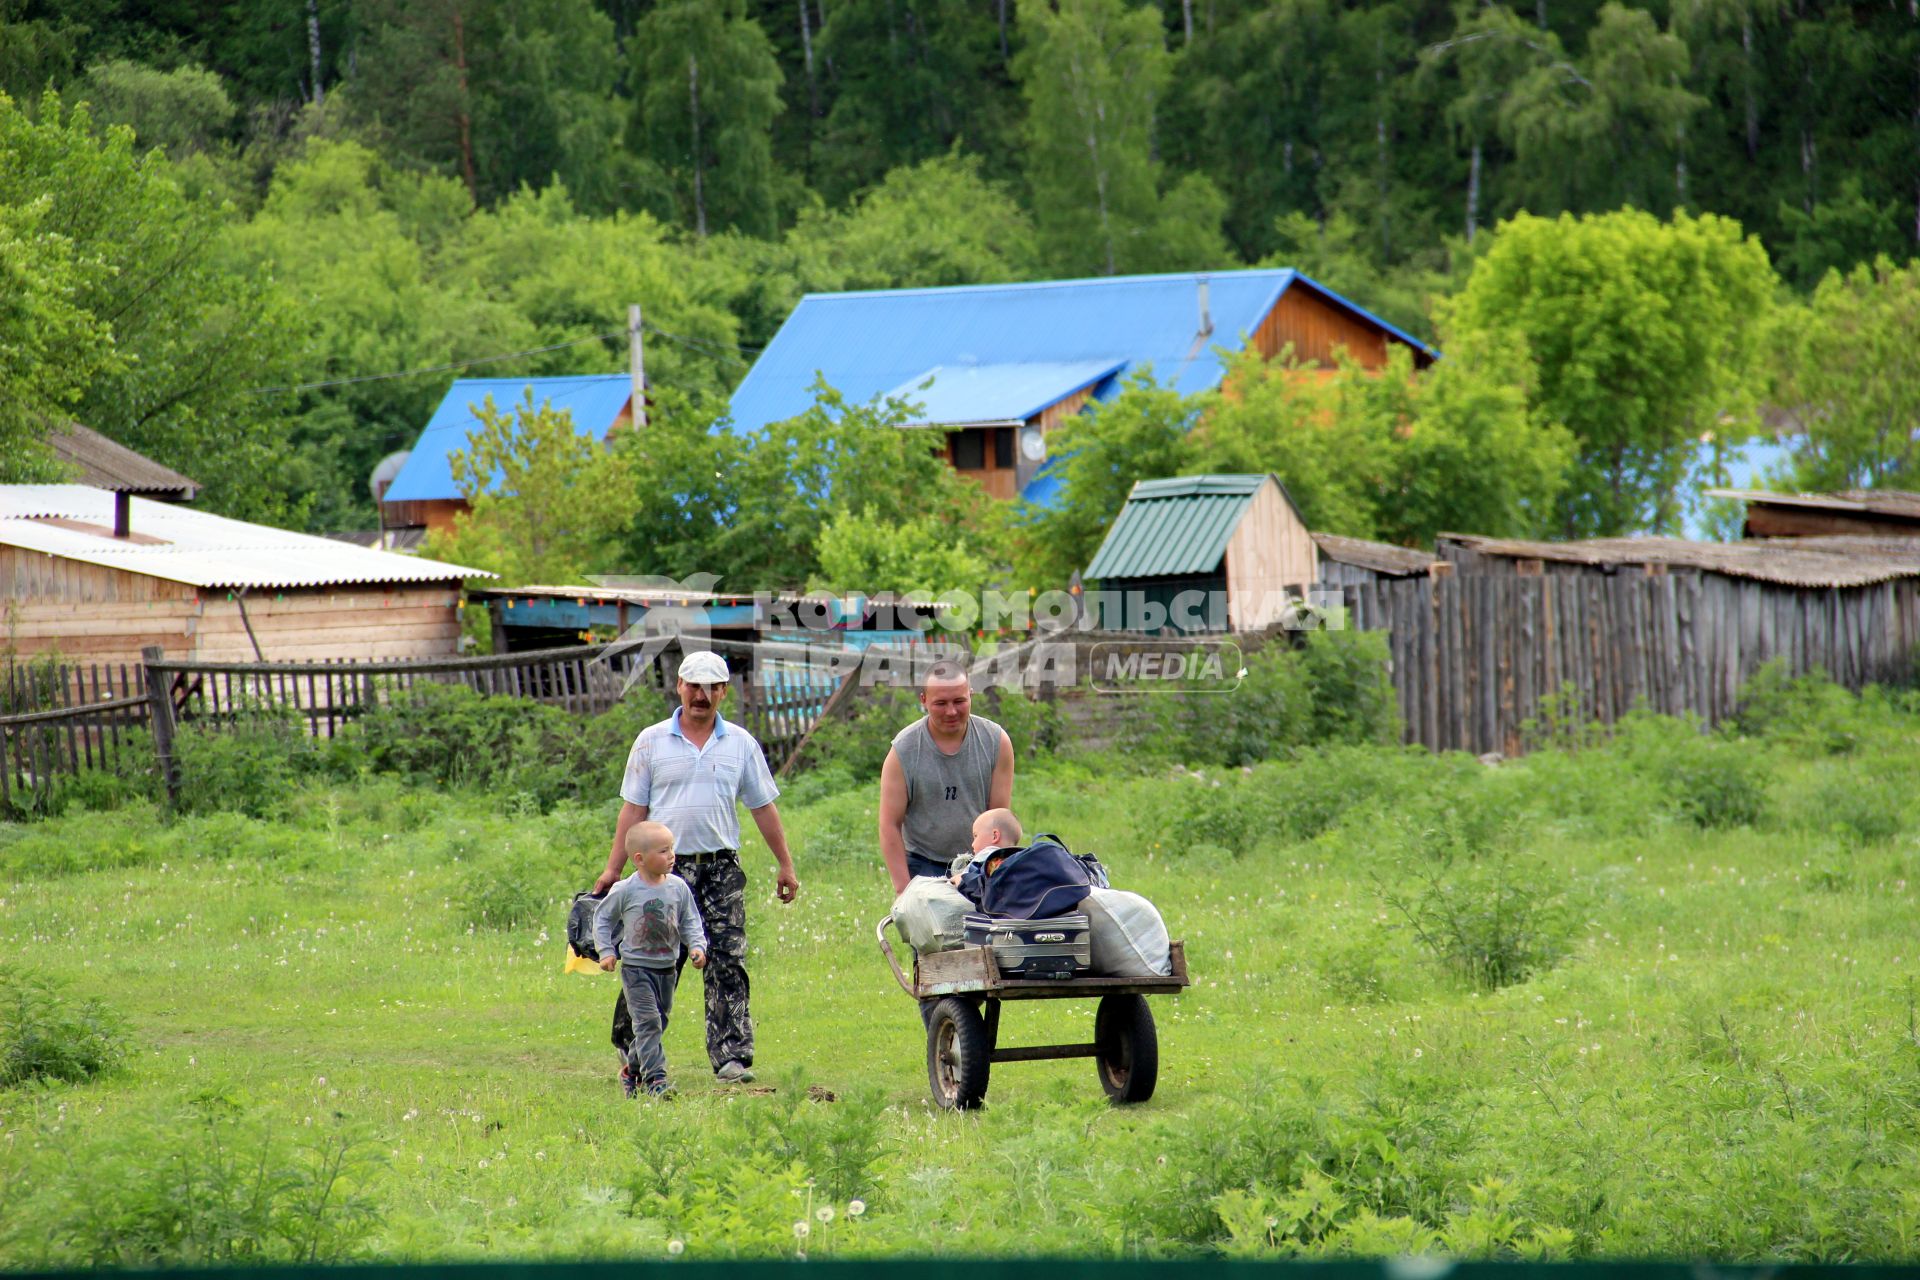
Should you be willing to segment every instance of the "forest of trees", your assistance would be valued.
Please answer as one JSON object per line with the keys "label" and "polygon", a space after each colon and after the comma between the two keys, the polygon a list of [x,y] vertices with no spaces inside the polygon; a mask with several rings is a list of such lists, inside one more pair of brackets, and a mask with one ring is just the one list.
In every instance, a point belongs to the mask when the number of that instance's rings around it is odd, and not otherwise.
{"label": "forest of trees", "polygon": [[[1747,430],[1759,403],[1835,396],[1834,438],[1802,442],[1798,474],[1827,485],[1913,479],[1914,379],[1870,405],[1847,389],[1912,367],[1897,338],[1920,293],[1907,262],[1920,252],[1920,5],[1911,0],[1675,0],[1665,3],[1246,0],[261,0],[257,3],[0,0],[0,479],[48,474],[32,442],[52,417],[73,416],[204,481],[213,508],[322,529],[371,525],[365,478],[379,456],[410,443],[453,374],[361,380],[540,348],[475,373],[611,372],[624,366],[624,306],[645,303],[652,380],[712,409],[805,291],[1261,265],[1294,265],[1428,340],[1484,339],[1472,363],[1526,397],[1527,443],[1526,475],[1570,432],[1566,475],[1506,521],[1561,534],[1672,527],[1676,431]],[[1559,369],[1529,324],[1564,320],[1516,282],[1555,278],[1571,237],[1556,215],[1687,214],[1728,268],[1671,267],[1672,288],[1713,287],[1679,357],[1715,364],[1686,387],[1644,351],[1606,371]],[[1455,391],[1448,414],[1471,426],[1480,392]],[[1644,374],[1627,408],[1592,399]],[[1492,361],[1493,347],[1533,344],[1533,363]],[[1495,239],[1517,246],[1469,288]],[[1207,458],[1299,459],[1271,446]],[[1595,231],[1585,251],[1604,255],[1629,242]],[[1760,325],[1775,306],[1799,309],[1792,323]],[[1862,326],[1895,339],[1864,350]],[[1383,516],[1382,536],[1418,536]],[[1669,453],[1642,454],[1645,430]]]}

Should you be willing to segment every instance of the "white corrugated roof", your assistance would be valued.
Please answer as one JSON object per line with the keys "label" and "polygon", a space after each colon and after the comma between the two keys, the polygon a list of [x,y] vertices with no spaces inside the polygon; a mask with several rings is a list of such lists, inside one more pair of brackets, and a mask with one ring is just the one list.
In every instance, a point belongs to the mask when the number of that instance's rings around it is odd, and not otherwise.
{"label": "white corrugated roof", "polygon": [[[0,485],[0,543],[115,569],[210,588],[278,588],[357,584],[440,582],[497,575],[478,569],[385,552],[135,497],[131,498],[130,530],[136,538],[159,539],[154,542],[113,539],[115,494],[85,485]],[[64,527],[50,520],[64,520],[99,527],[102,532]]]}

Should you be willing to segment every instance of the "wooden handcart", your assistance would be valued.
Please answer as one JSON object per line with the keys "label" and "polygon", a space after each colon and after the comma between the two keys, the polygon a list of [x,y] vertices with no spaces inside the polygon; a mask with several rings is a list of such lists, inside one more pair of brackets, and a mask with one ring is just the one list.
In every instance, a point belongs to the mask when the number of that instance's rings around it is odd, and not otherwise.
{"label": "wooden handcart", "polygon": [[[1002,975],[989,946],[972,946],[914,957],[912,977],[902,970],[887,934],[891,914],[875,926],[880,949],[902,990],[927,1007],[927,1063],[933,1099],[945,1109],[972,1109],[984,1102],[993,1063],[1092,1057],[1103,1089],[1115,1104],[1143,1103],[1154,1094],[1158,1071],[1157,1031],[1146,996],[1175,994],[1190,986],[1182,941],[1171,942],[1171,975],[1164,977],[1087,977],[1067,979],[1023,979]],[[1098,999],[1093,1042],[1002,1048],[998,1042],[1003,1001],[1074,999]]]}

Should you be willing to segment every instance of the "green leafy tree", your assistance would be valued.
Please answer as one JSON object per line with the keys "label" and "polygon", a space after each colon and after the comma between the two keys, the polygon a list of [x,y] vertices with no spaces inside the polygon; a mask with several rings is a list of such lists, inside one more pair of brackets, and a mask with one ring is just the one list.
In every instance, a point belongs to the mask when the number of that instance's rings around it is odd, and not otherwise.
{"label": "green leafy tree", "polygon": [[620,151],[621,113],[613,94],[620,74],[612,22],[587,0],[363,0],[356,12],[367,33],[355,56],[356,73],[342,89],[356,124],[380,141],[382,154],[461,179],[474,205],[490,204],[525,185],[540,187],[557,177],[596,207],[609,208],[621,203],[621,184],[631,180]]}
{"label": "green leafy tree", "polygon": [[809,590],[874,593],[919,591],[935,595],[950,591],[978,592],[989,581],[989,560],[956,536],[952,526],[935,515],[922,515],[897,523],[841,512],[820,530],[818,545],[819,568],[809,584]]}
{"label": "green leafy tree", "polygon": [[162,153],[137,153],[131,130],[116,126],[98,134],[84,104],[68,112],[50,92],[32,120],[10,98],[0,98],[0,207],[37,206],[36,230],[70,244],[73,262],[88,265],[71,280],[70,304],[110,328],[117,358],[89,377],[72,416],[128,446],[192,476],[204,485],[203,504],[230,514],[283,520],[293,515],[285,476],[278,471],[280,416],[256,388],[285,381],[297,342],[291,305],[274,280],[231,269],[222,253],[233,211],[219,200],[184,195]]}
{"label": "green leafy tree", "polygon": [[802,209],[795,225],[777,242],[730,233],[709,237],[699,251],[702,276],[740,320],[741,342],[757,348],[768,342],[805,292],[958,285],[1028,279],[1039,273],[1037,245],[1031,220],[1008,188],[984,177],[978,158],[955,154],[894,171],[845,209],[831,210],[815,202]]}
{"label": "green leafy tree", "polygon": [[288,466],[315,497],[311,520],[317,528],[370,527],[375,521],[366,479],[382,455],[411,446],[448,385],[448,375],[352,382],[357,375],[432,368],[532,349],[532,356],[477,366],[474,375],[606,373],[626,367],[626,305],[642,301],[648,319],[675,339],[648,337],[647,369],[654,385],[709,391],[723,388],[734,372],[735,319],[697,293],[687,250],[673,243],[667,229],[646,215],[585,216],[562,185],[519,192],[488,211],[473,212],[458,179],[398,170],[358,143],[317,141],[280,170],[259,215],[234,235],[234,257],[253,273],[270,273],[305,302],[310,322],[303,381],[334,384],[270,399],[290,424]]}
{"label": "green leafy tree", "polygon": [[121,124],[131,128],[140,147],[162,149],[176,164],[191,153],[208,151],[229,139],[236,110],[219,76],[202,68],[189,66],[165,71],[123,58],[94,64],[69,94],[90,103],[95,120],[102,126]]}
{"label": "green leafy tree", "polygon": [[1625,210],[1609,214],[1547,220],[1522,214],[1503,225],[1444,314],[1447,329],[1477,350],[1524,353],[1539,420],[1565,424],[1577,443],[1577,462],[1560,504],[1558,527],[1565,536],[1610,536],[1641,530],[1676,531],[1683,506],[1682,482],[1702,436],[1736,433],[1752,416],[1762,374],[1762,343],[1776,281],[1761,244],[1725,218],[1679,214],[1665,223],[1644,212]]}
{"label": "green leafy tree", "polygon": [[[1446,357],[1418,376],[1411,395],[1412,415],[1407,429],[1394,437],[1394,481],[1375,514],[1378,537],[1403,545],[1429,547],[1440,532],[1460,531],[1517,539],[1550,536],[1556,526],[1558,502],[1567,487],[1577,449],[1571,432],[1558,422],[1541,419],[1530,402],[1531,371],[1519,355],[1504,350],[1474,351],[1469,344],[1449,342]],[[1384,376],[1391,381],[1403,373],[1397,366]]]}
{"label": "green leafy tree", "polygon": [[41,229],[49,203],[44,197],[23,207],[0,203],[0,484],[61,479],[61,470],[42,442],[50,428],[66,420],[93,374],[114,361],[111,331],[106,322],[72,302],[84,276],[99,269],[97,263],[76,261],[70,241]]}
{"label": "green leafy tree", "polygon": [[1016,549],[1015,584],[1058,588],[1087,567],[1137,480],[1186,474],[1194,470],[1190,433],[1211,400],[1205,397],[1186,397],[1153,381],[1149,370],[1130,374],[1120,392],[1107,402],[1096,402],[1049,434],[1048,447],[1061,488],[1053,508],[1024,515],[1010,531]]}
{"label": "green leafy tree", "polygon": [[715,574],[735,590],[800,588],[821,574],[822,534],[831,523],[847,523],[842,547],[852,545],[855,523],[887,528],[942,529],[947,545],[975,546],[988,519],[985,497],[946,463],[933,433],[901,429],[907,407],[894,401],[852,405],[823,384],[807,412],[748,434],[734,434],[714,422],[713,404],[669,395],[646,429],[623,434],[617,446],[641,486],[621,540],[621,571],[681,576],[701,572]]}
{"label": "green leafy tree", "polygon": [[1806,436],[1792,457],[1792,480],[1799,489],[1830,490],[1860,487],[1920,488],[1920,319],[1920,259],[1900,267],[1884,257],[1846,273],[1830,272],[1804,308],[1798,308],[1779,326],[1784,338],[1778,399],[1792,407],[1806,426]]}
{"label": "green leafy tree", "polygon": [[[1274,3],[1245,5],[1238,14],[1225,5],[1204,8],[1189,38],[1183,26],[1176,68],[1161,115],[1160,149],[1170,166],[1206,175],[1229,199],[1225,233],[1246,260],[1282,250],[1274,236],[1274,220],[1292,211],[1308,218],[1320,209],[1322,102],[1326,87],[1325,69],[1337,38],[1335,6],[1328,0],[1278,0]],[[1249,156],[1261,156],[1261,163],[1246,163]]]}
{"label": "green leafy tree", "polygon": [[1706,102],[1681,83],[1691,67],[1685,42],[1670,32],[1661,32],[1650,13],[1612,2],[1604,5],[1588,37],[1586,57],[1576,64],[1548,34],[1541,36],[1536,67],[1514,84],[1500,108],[1500,127],[1515,150],[1522,189],[1532,205],[1549,211],[1607,208],[1620,203],[1661,210],[1689,204],[1684,165],[1686,128]]}
{"label": "green leafy tree", "polygon": [[772,234],[778,216],[770,128],[779,111],[782,76],[765,32],[743,13],[739,0],[669,0],[641,19],[630,47],[630,85],[636,112],[631,136],[641,154],[651,163],[679,221],[700,236],[730,228],[761,236]]}
{"label": "green leafy tree", "polygon": [[430,539],[429,555],[497,573],[509,584],[555,584],[572,582],[609,564],[617,535],[631,513],[636,488],[624,454],[577,430],[570,412],[544,402],[536,405],[530,390],[511,411],[501,411],[489,397],[475,412],[480,426],[469,436],[469,448],[449,454],[455,483],[471,510],[456,516],[451,532]]}
{"label": "green leafy tree", "polygon": [[832,67],[832,104],[826,111],[816,152],[816,187],[833,203],[876,183],[891,169],[914,165],[948,154],[958,145],[975,156],[1003,153],[1015,119],[1003,74],[997,74],[998,50],[992,10],[969,0],[942,0],[905,5],[899,0],[841,0],[829,9],[814,52],[821,62]]}
{"label": "green leafy tree", "polygon": [[1060,272],[1083,274],[1204,267],[1227,256],[1218,228],[1226,203],[1202,175],[1184,175],[1162,197],[1160,172],[1152,154],[1155,111],[1171,75],[1171,58],[1164,46],[1159,15],[1151,6],[1130,6],[1126,0],[1065,0],[1056,8],[1034,4],[1019,11],[1028,44],[1014,64],[1028,104],[1028,175],[1036,221],[1047,260]]}

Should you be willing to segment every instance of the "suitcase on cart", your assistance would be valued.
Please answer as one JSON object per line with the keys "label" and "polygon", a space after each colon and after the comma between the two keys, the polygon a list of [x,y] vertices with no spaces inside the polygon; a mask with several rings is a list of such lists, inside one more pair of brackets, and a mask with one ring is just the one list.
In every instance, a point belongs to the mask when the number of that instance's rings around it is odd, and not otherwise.
{"label": "suitcase on cart", "polygon": [[989,946],[1002,975],[1024,978],[1071,979],[1088,975],[1091,970],[1091,937],[1088,917],[1082,913],[1033,920],[996,917],[980,913],[969,913],[965,918],[965,935],[968,946]]}

